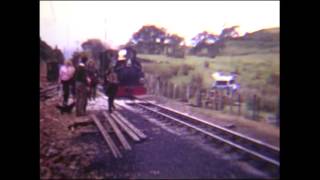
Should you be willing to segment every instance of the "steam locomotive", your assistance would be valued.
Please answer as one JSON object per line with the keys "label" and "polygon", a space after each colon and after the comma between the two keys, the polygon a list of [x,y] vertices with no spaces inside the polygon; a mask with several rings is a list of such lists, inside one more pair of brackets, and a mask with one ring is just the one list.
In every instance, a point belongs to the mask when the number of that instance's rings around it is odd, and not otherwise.
{"label": "steam locomotive", "polygon": [[134,49],[128,47],[118,51],[114,50],[106,50],[100,54],[100,62],[99,71],[103,78],[104,78],[109,67],[113,67],[118,77],[119,83],[119,87],[117,93],[117,97],[130,97],[138,95],[142,95],[146,94],[146,89],[144,86],[144,74],[140,63],[138,58],[136,57],[136,53]]}

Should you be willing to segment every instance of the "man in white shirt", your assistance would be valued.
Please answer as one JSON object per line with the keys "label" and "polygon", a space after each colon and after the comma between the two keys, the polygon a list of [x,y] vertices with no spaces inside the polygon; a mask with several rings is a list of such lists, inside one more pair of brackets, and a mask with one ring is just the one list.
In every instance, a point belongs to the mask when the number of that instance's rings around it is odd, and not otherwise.
{"label": "man in white shirt", "polygon": [[70,91],[71,82],[75,72],[75,68],[70,60],[66,60],[64,64],[64,65],[61,66],[59,73],[59,78],[62,84],[63,88],[63,104],[65,107],[68,103],[68,102]]}

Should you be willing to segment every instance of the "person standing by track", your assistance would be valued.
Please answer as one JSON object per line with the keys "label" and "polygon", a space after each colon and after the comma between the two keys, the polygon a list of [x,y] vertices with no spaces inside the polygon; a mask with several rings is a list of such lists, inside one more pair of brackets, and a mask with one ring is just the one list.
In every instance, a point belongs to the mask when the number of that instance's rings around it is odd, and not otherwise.
{"label": "person standing by track", "polygon": [[86,65],[87,61],[87,57],[82,57],[81,61],[78,66],[76,70],[75,80],[76,90],[76,116],[84,116],[86,115],[86,111],[88,92],[88,85],[89,85],[91,81],[87,73],[87,69]]}
{"label": "person standing by track", "polygon": [[61,82],[63,89],[63,106],[67,106],[68,105],[68,101],[70,92],[70,88],[72,85],[72,81],[74,77],[75,73],[75,68],[70,60],[66,60],[64,64],[65,65],[62,65],[59,71],[59,81]]}
{"label": "person standing by track", "polygon": [[114,99],[117,93],[119,81],[118,80],[117,74],[115,73],[114,68],[110,68],[106,75],[106,79],[107,85],[106,93],[108,97],[108,109],[109,113],[112,113],[112,109],[113,111],[115,108],[114,103]]}
{"label": "person standing by track", "polygon": [[89,62],[88,60],[88,65],[87,69],[88,77],[89,77],[91,81],[89,85],[89,89],[88,100],[92,100],[95,101],[96,95],[96,89],[98,82],[98,71],[96,67],[95,66],[95,62],[94,60],[90,60]]}

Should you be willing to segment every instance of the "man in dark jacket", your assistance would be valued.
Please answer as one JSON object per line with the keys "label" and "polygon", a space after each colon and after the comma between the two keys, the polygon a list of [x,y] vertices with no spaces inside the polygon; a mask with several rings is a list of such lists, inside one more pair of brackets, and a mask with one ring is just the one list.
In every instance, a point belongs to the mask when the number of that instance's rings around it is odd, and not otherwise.
{"label": "man in dark jacket", "polygon": [[109,113],[112,113],[112,109],[115,109],[115,107],[113,103],[115,97],[117,93],[119,81],[118,80],[117,74],[115,72],[113,68],[112,68],[107,72],[106,76],[106,80],[107,86],[106,93],[108,97],[108,103]]}
{"label": "man in dark jacket", "polygon": [[88,92],[87,87],[88,89],[88,84],[90,83],[90,79],[88,78],[87,71],[86,67],[87,57],[83,57],[76,70],[75,78],[76,88],[76,115],[78,116],[82,116],[86,115],[86,111],[87,101]]}
{"label": "man in dark jacket", "polygon": [[95,62],[94,60],[90,60],[89,62],[88,60],[87,70],[87,74],[91,81],[89,85],[89,89],[88,100],[92,100],[95,101],[96,95],[96,89],[98,82],[98,71],[96,67],[95,66]]}

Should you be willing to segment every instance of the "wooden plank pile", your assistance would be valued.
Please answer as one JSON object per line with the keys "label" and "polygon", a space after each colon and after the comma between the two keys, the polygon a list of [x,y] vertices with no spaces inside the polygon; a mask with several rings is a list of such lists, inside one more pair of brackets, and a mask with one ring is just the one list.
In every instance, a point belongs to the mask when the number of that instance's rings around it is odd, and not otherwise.
{"label": "wooden plank pile", "polygon": [[101,134],[106,142],[112,153],[115,158],[121,158],[122,156],[121,151],[120,153],[119,147],[117,147],[115,142],[112,138],[111,134],[115,134],[116,141],[119,141],[122,147],[127,151],[133,150],[132,149],[132,148],[125,136],[124,134],[127,134],[134,142],[138,142],[143,140],[147,138],[147,137],[142,131],[137,128],[118,112],[116,111],[115,111],[111,114],[104,112],[103,113],[104,119],[102,120],[98,119],[96,115],[92,115],[90,116],[93,121],[98,128]]}

